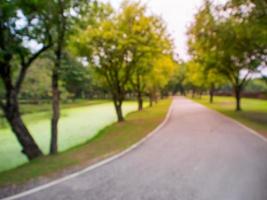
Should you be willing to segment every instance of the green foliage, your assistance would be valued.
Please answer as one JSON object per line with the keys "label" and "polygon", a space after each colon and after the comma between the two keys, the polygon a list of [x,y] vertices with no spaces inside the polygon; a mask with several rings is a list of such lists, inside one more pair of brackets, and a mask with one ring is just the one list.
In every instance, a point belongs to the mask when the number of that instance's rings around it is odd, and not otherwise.
{"label": "green foliage", "polygon": [[189,52],[192,56],[192,60],[188,63],[188,67],[187,78],[185,81],[185,83],[190,85],[191,87],[207,89],[208,88],[217,88],[221,86],[224,82],[224,77],[219,73],[219,69],[221,65],[225,66],[224,64],[220,63],[217,57],[217,46],[213,44],[215,43],[214,34],[218,32],[215,27],[216,26],[216,22],[212,14],[210,2],[206,1],[203,6],[196,15],[194,23],[191,26],[188,31],[189,41],[188,39]]}
{"label": "green foliage", "polygon": [[187,67],[186,76],[184,83],[186,85],[190,86],[194,88],[205,88],[205,80],[206,82],[205,76],[202,65],[196,62],[191,61],[187,63]]}
{"label": "green foliage", "polygon": [[133,64],[135,68],[133,76],[131,78],[131,84],[133,91],[140,95],[145,95],[143,94],[159,91],[164,88],[171,78],[173,74],[173,69],[175,64],[173,60],[173,48],[172,41],[167,32],[166,27],[164,23],[159,17],[155,16],[147,16],[145,6],[140,14],[139,19],[134,32],[137,43],[136,42],[137,47],[136,52],[137,52],[136,59]]}
{"label": "green foliage", "polygon": [[262,8],[258,7],[260,5],[266,8],[266,3],[260,3],[260,1],[249,1],[243,0],[238,1],[233,0],[221,5],[216,5],[207,0],[197,14],[196,14],[194,23],[191,26],[188,31],[189,39],[189,51],[192,56],[193,62],[196,62],[203,66],[205,77],[211,85],[223,81],[222,77],[225,78],[232,84],[237,100],[237,110],[240,110],[240,94],[250,79],[252,74],[258,72],[259,67],[265,65],[266,61],[266,23],[267,17],[266,12],[262,12]]}
{"label": "green foliage", "polygon": [[30,100],[36,102],[40,101],[41,99],[45,99],[49,98],[50,94],[51,74],[51,64],[50,60],[46,59],[39,59],[34,62],[32,66],[28,71],[27,77],[26,77],[22,87],[21,96],[21,98]]}
{"label": "green foliage", "polygon": [[[37,57],[51,46],[51,40],[49,27],[47,26],[50,20],[48,11],[43,1],[36,1],[32,0],[26,1],[9,1],[5,0],[1,2],[0,9],[0,26],[1,30],[0,35],[0,66],[1,84],[5,85],[4,89],[5,89],[4,93],[7,94],[14,88],[18,94],[23,81],[28,68]],[[35,48],[32,47],[34,43]]]}
{"label": "green foliage", "polygon": [[155,92],[155,89],[157,93],[158,92],[166,86],[169,82],[171,78],[172,77],[173,77],[175,70],[175,68],[177,65],[170,56],[166,55],[162,55],[155,58],[153,60],[153,64],[152,62],[153,67],[151,73],[150,72],[148,76],[146,76],[146,80],[147,91]]}
{"label": "green foliage", "polygon": [[72,94],[74,98],[83,98],[89,94],[92,93],[93,88],[92,87],[92,70],[88,67],[84,66],[74,58],[68,55],[66,55],[64,60],[63,61],[60,74],[61,75],[61,79],[63,83],[63,87],[66,88],[67,91]]}
{"label": "green foliage", "polygon": [[12,61],[15,65],[17,59],[22,63],[27,64],[30,60],[31,55],[33,54],[32,51],[27,43],[31,42],[35,42],[41,45],[49,43],[49,39],[48,35],[49,31],[46,26],[46,24],[48,21],[49,15],[45,9],[43,2],[31,0],[13,1],[3,0],[5,1],[1,1],[0,8],[1,11],[0,16],[0,25],[1,29],[0,36],[1,39],[0,44],[0,62],[2,66],[4,63]]}
{"label": "green foliage", "polygon": [[123,37],[127,37],[123,31],[124,27],[123,24],[119,24],[118,16],[111,16],[111,15],[102,20],[94,20],[99,22],[96,24],[88,25],[85,30],[81,28],[79,35],[73,37],[73,42],[74,50],[80,57],[85,57],[96,70],[100,74],[105,81],[105,85],[109,86],[110,90],[116,95],[118,88],[125,90],[125,86],[128,81],[132,69],[130,64],[131,60],[131,53],[129,49],[130,42]]}
{"label": "green foliage", "polygon": [[262,92],[266,92],[267,90],[267,85],[265,81],[261,79],[252,79],[246,86],[244,90],[247,92],[257,93]]}
{"label": "green foliage", "polygon": [[[74,53],[83,58],[86,58],[90,66],[94,67],[95,71],[99,74],[103,81],[102,82],[109,90],[112,95],[116,109],[120,107],[131,84],[134,91],[138,90],[143,93],[145,89],[145,83],[154,81],[146,80],[153,75],[145,76],[151,73],[158,75],[158,79],[154,82],[158,84],[162,87],[169,80],[164,66],[160,62],[166,61],[166,66],[169,67],[171,58],[167,59],[166,56],[171,57],[172,51],[172,43],[168,36],[165,26],[159,17],[147,14],[146,7],[139,3],[125,1],[121,4],[121,8],[116,12],[108,7],[101,7],[100,13],[93,16],[97,19],[91,19],[92,23],[86,27],[78,25],[78,35],[74,35],[70,46]],[[160,57],[159,61],[155,62],[155,57]],[[155,71],[162,71],[162,75]],[[108,11],[103,11],[104,8]],[[170,74],[173,71],[169,70]],[[157,67],[162,69],[156,69]]]}

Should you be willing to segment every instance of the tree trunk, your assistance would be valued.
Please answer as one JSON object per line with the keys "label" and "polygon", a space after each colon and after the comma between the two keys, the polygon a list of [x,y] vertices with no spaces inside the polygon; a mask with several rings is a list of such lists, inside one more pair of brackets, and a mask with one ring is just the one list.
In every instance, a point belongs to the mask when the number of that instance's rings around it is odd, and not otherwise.
{"label": "tree trunk", "polygon": [[117,115],[117,121],[120,122],[124,121],[124,119],[122,109],[122,101],[116,99],[112,100],[114,101],[115,110]]}
{"label": "tree trunk", "polygon": [[60,116],[60,93],[58,81],[59,81],[59,73],[61,68],[61,64],[62,56],[65,40],[65,35],[67,28],[66,23],[66,16],[64,15],[65,9],[64,5],[64,1],[61,0],[57,2],[58,4],[58,9],[57,26],[56,24],[57,30],[57,35],[55,49],[54,53],[55,55],[54,68],[52,72],[52,109],[51,130],[51,137],[50,150],[50,154],[56,154],[58,151],[58,123]]}
{"label": "tree trunk", "polygon": [[214,98],[214,94],[213,90],[210,90],[209,93],[210,98],[209,99],[210,104],[212,104],[214,101],[213,102]]}
{"label": "tree trunk", "polygon": [[143,100],[142,95],[140,91],[139,90],[137,95],[138,101],[138,111],[142,111],[143,109]]}
{"label": "tree trunk", "polygon": [[156,105],[158,102],[158,95],[155,93],[153,96],[153,98]]}
{"label": "tree trunk", "polygon": [[182,87],[181,86],[180,92],[182,96],[186,96],[185,91],[186,90]]}
{"label": "tree trunk", "polygon": [[212,84],[209,91],[209,96],[210,96],[209,100],[210,104],[212,104],[214,99],[214,88],[213,84]]}
{"label": "tree trunk", "polygon": [[150,92],[149,97],[149,106],[152,107],[153,105],[153,96]]}
{"label": "tree trunk", "polygon": [[235,94],[236,104],[236,111],[241,111],[242,110],[241,107],[241,87],[239,86],[235,86],[234,90]]}
{"label": "tree trunk", "polygon": [[165,96],[164,91],[161,91],[160,94],[160,98],[161,100],[164,99]]}
{"label": "tree trunk", "polygon": [[60,115],[59,107],[60,101],[60,93],[58,84],[58,80],[59,78],[57,65],[56,65],[52,75],[52,110],[51,129],[51,137],[50,150],[50,154],[56,154],[58,150],[57,146],[58,140],[58,123]]}
{"label": "tree trunk", "polygon": [[193,87],[192,92],[192,98],[195,98],[195,89]]}
{"label": "tree trunk", "polygon": [[202,93],[203,95],[202,89],[199,93],[199,98],[202,99]]}
{"label": "tree trunk", "polygon": [[12,130],[15,134],[17,138],[23,149],[22,148],[22,152],[26,155],[29,160],[32,160],[38,157],[43,155],[41,151],[30,134],[23,121],[20,114],[19,110],[19,106],[16,93],[15,91],[11,91],[11,95],[10,96],[7,104],[4,109],[4,112],[6,116],[7,120],[10,125]]}
{"label": "tree trunk", "polygon": [[142,111],[143,109],[143,103],[142,94],[141,83],[141,79],[140,74],[137,73],[136,76],[136,87],[137,97],[138,107],[138,111]]}

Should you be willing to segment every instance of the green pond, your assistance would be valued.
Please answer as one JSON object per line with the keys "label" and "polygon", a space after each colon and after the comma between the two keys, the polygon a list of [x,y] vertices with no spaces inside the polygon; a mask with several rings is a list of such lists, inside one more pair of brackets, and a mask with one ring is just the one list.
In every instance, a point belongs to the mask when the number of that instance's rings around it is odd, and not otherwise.
{"label": "green pond", "polygon": [[[61,118],[59,124],[59,151],[63,151],[83,143],[93,138],[100,130],[116,121],[116,114],[112,102],[108,103],[64,109],[61,112]],[[21,152],[21,147],[16,138],[9,128],[2,128],[0,131],[0,171],[3,171],[14,168],[28,162],[26,157]],[[35,140],[46,155],[49,151],[50,137],[50,112],[40,112],[38,113],[28,114],[23,116],[23,118]],[[125,116],[128,113],[136,110],[137,106],[135,102],[125,102],[123,106],[123,112]]]}

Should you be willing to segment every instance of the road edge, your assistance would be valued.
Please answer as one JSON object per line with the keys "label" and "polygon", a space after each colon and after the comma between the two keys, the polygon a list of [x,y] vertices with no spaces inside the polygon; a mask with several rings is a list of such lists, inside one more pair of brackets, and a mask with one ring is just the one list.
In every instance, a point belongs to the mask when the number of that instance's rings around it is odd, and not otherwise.
{"label": "road edge", "polygon": [[249,127],[235,119],[228,116],[214,109],[210,108],[209,107],[204,105],[189,98],[188,98],[189,100],[202,106],[210,110],[211,111],[216,113],[220,115],[224,118],[243,128],[249,132],[253,135],[267,143],[267,138],[263,136],[255,130]]}
{"label": "road edge", "polygon": [[79,171],[66,176],[50,182],[45,184],[25,191],[8,197],[5,197],[1,199],[0,200],[14,200],[19,198],[24,197],[37,192],[53,186],[58,184],[76,177],[93,170],[97,169],[97,168],[105,165],[122,157],[128,153],[136,149],[149,139],[165,125],[168,121],[172,112],[172,108],[174,104],[174,98],[176,97],[173,97],[167,113],[164,119],[155,129],[142,139],[125,150],[111,157],[85,168]]}

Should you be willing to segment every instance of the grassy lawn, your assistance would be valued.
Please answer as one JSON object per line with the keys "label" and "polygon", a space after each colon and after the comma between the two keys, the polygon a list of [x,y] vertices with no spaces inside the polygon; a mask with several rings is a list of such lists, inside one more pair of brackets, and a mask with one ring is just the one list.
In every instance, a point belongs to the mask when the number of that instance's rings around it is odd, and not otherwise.
{"label": "grassy lawn", "polygon": [[[88,101],[69,105],[63,105],[63,108],[61,112],[61,118],[59,124],[59,151],[64,151],[87,141],[93,137],[102,129],[116,120],[116,116],[112,102],[94,101]],[[28,162],[25,156],[21,152],[21,147],[14,135],[11,131],[9,127],[2,127],[0,130],[0,172],[14,168]],[[43,111],[34,113],[26,112],[29,114],[24,114],[23,118],[29,129],[32,135],[44,153],[47,154],[49,150],[50,134],[50,118],[51,114],[50,111]],[[131,112],[136,110],[137,106],[136,102],[126,102],[123,106],[123,110],[124,114]],[[46,109],[46,105],[39,105],[40,108],[36,108],[32,106],[35,111],[42,109]],[[29,109],[29,105],[28,108],[23,109]]]}
{"label": "grassy lawn", "polygon": [[214,99],[214,103],[212,104],[209,103],[209,96],[205,96],[200,99],[193,99],[193,100],[202,104],[208,107],[218,111],[234,119],[255,130],[261,134],[267,137],[267,100],[252,99],[248,98],[243,98],[242,101],[242,109],[244,109],[240,112],[236,112],[234,111],[235,107],[235,101],[233,97],[215,97]]}
{"label": "grassy lawn", "polygon": [[19,184],[27,181],[28,180],[42,176],[53,176],[64,169],[76,166],[86,166],[116,153],[120,152],[133,144],[137,142],[158,126],[160,122],[164,119],[171,102],[170,98],[165,100],[161,101],[155,106],[151,108],[146,108],[141,112],[135,112],[128,114],[124,123],[115,123],[107,127],[101,131],[92,139],[84,144],[66,151],[54,156],[46,156],[12,170],[7,171],[0,173],[0,187],[15,184]]}

